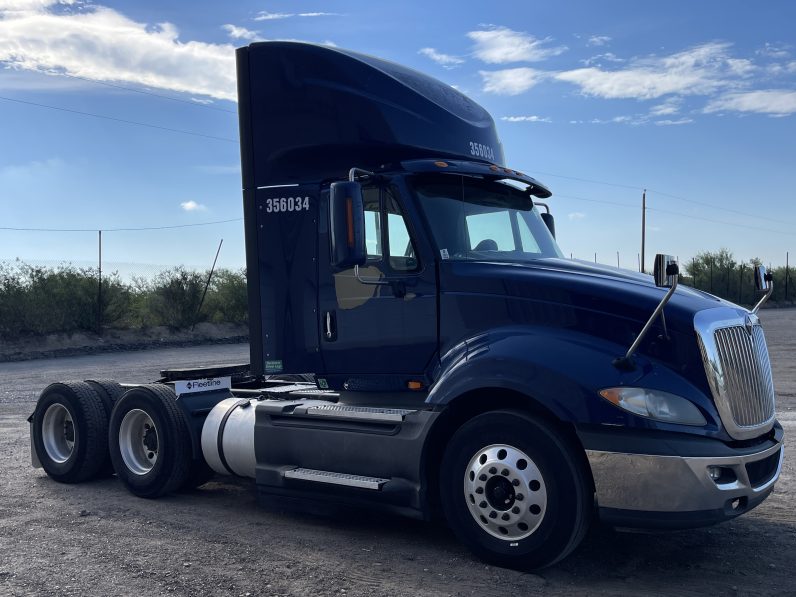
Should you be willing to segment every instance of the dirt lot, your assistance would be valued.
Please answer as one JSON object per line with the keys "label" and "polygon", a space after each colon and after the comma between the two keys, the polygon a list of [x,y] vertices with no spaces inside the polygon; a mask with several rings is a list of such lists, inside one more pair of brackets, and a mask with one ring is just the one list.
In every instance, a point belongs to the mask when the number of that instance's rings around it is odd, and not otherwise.
{"label": "dirt lot", "polygon": [[[793,572],[796,561],[796,451],[788,445],[783,473],[774,494],[758,509],[739,519],[712,528],[667,534],[624,534],[600,527],[593,530],[576,553],[557,566],[534,576],[484,565],[464,550],[444,527],[389,517],[324,517],[257,507],[253,483],[214,481],[194,492],[148,502],[131,496],[114,478],[70,487],[57,484],[29,466],[27,418],[39,392],[50,381],[112,374],[120,381],[139,382],[155,378],[160,367],[247,361],[248,353],[244,344],[150,351],[0,364],[0,595],[378,595],[523,595],[527,594],[658,595],[796,595]],[[789,437],[796,433],[796,370],[791,366],[796,347],[796,310],[764,312],[779,398],[778,413]]]}

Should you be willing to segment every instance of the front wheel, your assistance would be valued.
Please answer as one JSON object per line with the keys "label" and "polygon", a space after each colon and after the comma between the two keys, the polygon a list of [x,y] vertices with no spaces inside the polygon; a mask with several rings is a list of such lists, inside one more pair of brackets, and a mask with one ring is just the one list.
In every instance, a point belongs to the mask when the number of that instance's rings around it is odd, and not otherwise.
{"label": "front wheel", "polygon": [[480,415],[462,426],[453,436],[444,455],[440,477],[441,500],[449,525],[462,542],[483,559],[496,565],[525,570],[537,569],[551,565],[565,557],[579,544],[589,525],[593,495],[583,460],[565,438],[542,420],[522,412],[495,411]]}

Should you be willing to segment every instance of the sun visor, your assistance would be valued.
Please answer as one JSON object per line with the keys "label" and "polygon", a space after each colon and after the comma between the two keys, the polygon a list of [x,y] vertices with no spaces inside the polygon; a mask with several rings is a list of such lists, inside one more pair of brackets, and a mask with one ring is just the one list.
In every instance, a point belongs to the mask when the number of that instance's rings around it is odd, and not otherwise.
{"label": "sun visor", "polygon": [[244,186],[248,188],[345,178],[350,166],[372,169],[406,160],[428,157],[468,159],[504,167],[503,152],[492,117],[479,105],[448,85],[418,72],[384,60],[336,48],[293,42],[262,42],[238,49],[238,67],[240,106],[250,120],[248,131],[252,162],[244,173]]}

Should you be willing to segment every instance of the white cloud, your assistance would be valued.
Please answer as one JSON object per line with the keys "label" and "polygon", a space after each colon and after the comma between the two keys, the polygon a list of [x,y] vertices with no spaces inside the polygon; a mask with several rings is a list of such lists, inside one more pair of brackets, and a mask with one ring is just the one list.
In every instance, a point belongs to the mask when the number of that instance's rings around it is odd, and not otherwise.
{"label": "white cloud", "polygon": [[583,212],[572,212],[568,214],[568,219],[572,221],[577,220],[581,220],[585,218],[586,214]]}
{"label": "white cloud", "polygon": [[766,42],[763,48],[757,49],[756,54],[772,58],[789,58],[791,46],[786,44],[779,44]]}
{"label": "white cloud", "polygon": [[188,200],[190,201],[181,202],[180,206],[183,210],[187,212],[202,211],[206,211],[207,207],[204,205],[197,202],[193,200]]}
{"label": "white cloud", "polygon": [[753,64],[749,59],[741,59],[727,58],[726,63],[728,68],[731,73],[740,77],[745,77],[750,75],[759,68]]}
{"label": "white cloud", "polygon": [[24,164],[10,165],[0,167],[0,179],[6,182],[23,180],[30,181],[36,180],[40,181],[43,176],[47,176],[63,170],[66,166],[65,162],[59,158],[51,158],[44,160],[36,160]]}
{"label": "white cloud", "polygon": [[419,50],[418,53],[425,56],[446,68],[452,68],[465,62],[462,58],[455,56],[439,52],[435,48],[427,47]]}
{"label": "white cloud", "polygon": [[25,4],[30,10],[19,12],[0,10],[0,61],[19,69],[38,71],[56,71],[96,80],[130,82],[150,87],[207,96],[234,101],[236,97],[234,45],[179,40],[178,28],[168,22],[155,25],[137,22],[114,10],[99,6],[87,6],[82,13],[61,13],[54,2],[40,1],[5,0],[4,7]]}
{"label": "white cloud", "polygon": [[483,91],[490,93],[494,93],[504,95],[517,95],[528,90],[537,84],[547,76],[544,72],[535,69],[524,67],[508,69],[496,71],[479,71],[484,83],[483,87]]}
{"label": "white cloud", "polygon": [[514,122],[521,122],[544,123],[549,123],[553,121],[547,117],[542,117],[535,115],[528,115],[526,116],[505,116],[501,117],[501,121]]}
{"label": "white cloud", "polygon": [[653,99],[670,94],[689,95],[710,94],[733,83],[738,70],[728,63],[728,43],[708,43],[668,56],[634,60],[627,68],[610,71],[594,67],[583,68],[556,73],[556,79],[578,85],[584,94],[610,99],[620,98]]}
{"label": "white cloud", "polygon": [[323,12],[288,13],[281,13],[262,11],[253,19],[256,21],[279,20],[297,17],[310,17],[333,16],[340,16],[339,13]]}
{"label": "white cloud", "polygon": [[226,24],[221,27],[228,33],[230,38],[237,40],[257,41],[261,41],[262,39],[259,34],[259,32],[250,30],[243,27],[236,26],[232,24]]}
{"label": "white cloud", "polygon": [[515,31],[505,27],[492,26],[488,29],[468,32],[467,36],[475,42],[474,55],[479,59],[487,63],[496,64],[515,62],[532,62],[541,61],[566,51],[567,47],[547,47],[550,39],[538,39],[528,33]]}
{"label": "white cloud", "polygon": [[781,90],[771,89],[763,90],[728,93],[709,102],[704,111],[708,113],[724,111],[750,112],[768,114],[775,116],[784,116],[796,113],[796,90]]}
{"label": "white cloud", "polygon": [[655,121],[655,125],[662,126],[674,126],[688,124],[693,122],[693,119],[689,118],[682,118],[675,120],[667,119]]}
{"label": "white cloud", "polygon": [[682,98],[676,96],[665,99],[661,104],[651,107],[649,113],[653,116],[663,116],[675,114],[679,112],[682,102]]}
{"label": "white cloud", "polygon": [[587,46],[603,46],[609,43],[612,39],[611,37],[604,35],[592,35],[587,41]]}
{"label": "white cloud", "polygon": [[612,62],[616,63],[625,62],[625,60],[619,57],[610,51],[605,53],[596,55],[587,59],[580,61],[587,66],[591,66],[595,64],[599,65],[602,61],[608,62]]}

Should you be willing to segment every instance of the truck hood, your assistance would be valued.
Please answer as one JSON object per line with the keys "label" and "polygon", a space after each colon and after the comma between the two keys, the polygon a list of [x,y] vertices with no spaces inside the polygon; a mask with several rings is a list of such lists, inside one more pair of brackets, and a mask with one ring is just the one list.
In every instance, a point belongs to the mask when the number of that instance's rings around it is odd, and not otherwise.
{"label": "truck hood", "polygon": [[[443,333],[446,320],[451,323],[449,340],[454,341],[455,329],[481,330],[486,331],[502,325],[528,325],[563,328],[615,343],[614,351],[627,350],[668,289],[656,287],[651,276],[608,266],[573,260],[549,258],[525,263],[450,261],[440,263]],[[721,306],[735,308],[741,313],[746,310],[719,298],[684,286],[679,286],[664,310],[669,340],[662,340],[663,330],[660,317],[638,352],[671,364],[700,361],[694,330],[694,316],[698,311]],[[456,293],[459,301],[473,305],[463,306],[455,316],[444,311],[446,293]]]}

